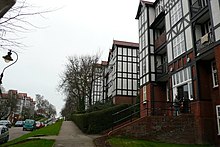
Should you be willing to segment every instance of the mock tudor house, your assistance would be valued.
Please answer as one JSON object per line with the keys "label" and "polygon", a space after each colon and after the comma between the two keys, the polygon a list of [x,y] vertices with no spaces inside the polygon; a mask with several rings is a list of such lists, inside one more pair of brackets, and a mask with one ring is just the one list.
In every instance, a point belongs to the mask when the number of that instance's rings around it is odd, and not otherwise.
{"label": "mock tudor house", "polygon": [[[152,115],[161,115],[160,112],[155,112],[153,108],[160,107],[167,107],[162,102],[174,102],[175,97],[176,98],[181,101],[189,101],[190,109],[186,111],[189,112],[195,117],[197,129],[197,142],[209,143],[214,142],[220,145],[220,91],[219,87],[220,75],[220,0],[156,0],[154,3],[141,0],[138,9],[136,17],[139,23],[139,40],[140,64],[140,101],[141,117]],[[167,113],[163,115],[173,115],[173,113]],[[149,110],[150,107],[151,112],[143,110]]]}
{"label": "mock tudor house", "polygon": [[112,100],[113,104],[123,104],[121,103],[133,104],[135,103],[137,95],[138,83],[138,61],[139,63],[138,54],[139,56],[138,51],[139,47],[138,43],[129,42],[123,41],[113,40],[113,43],[112,48],[109,52],[108,60],[108,64],[107,95],[107,99]]}
{"label": "mock tudor house", "polygon": [[104,74],[107,68],[107,63],[106,61],[102,61],[101,64],[97,64],[99,63],[93,65],[94,70],[92,78],[92,91],[91,95],[92,101],[92,105],[96,104],[98,102],[103,103],[105,102],[106,92],[105,93],[106,88],[105,85],[106,87],[105,81]]}
{"label": "mock tudor house", "polygon": [[101,62],[102,68],[102,75],[101,84],[102,82],[101,86],[102,84],[101,91],[101,96],[103,100],[102,102],[104,103],[108,103],[109,101],[107,98],[107,84],[108,76],[107,78],[108,74],[108,62],[107,61],[103,61]]}

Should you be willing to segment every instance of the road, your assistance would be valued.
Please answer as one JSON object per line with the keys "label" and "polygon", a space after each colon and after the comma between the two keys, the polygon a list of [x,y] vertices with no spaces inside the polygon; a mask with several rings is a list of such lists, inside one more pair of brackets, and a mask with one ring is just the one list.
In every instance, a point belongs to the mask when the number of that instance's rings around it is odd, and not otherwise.
{"label": "road", "polygon": [[13,128],[9,128],[9,141],[19,137],[25,134],[29,133],[29,131],[24,131],[23,132],[22,127],[11,127]]}

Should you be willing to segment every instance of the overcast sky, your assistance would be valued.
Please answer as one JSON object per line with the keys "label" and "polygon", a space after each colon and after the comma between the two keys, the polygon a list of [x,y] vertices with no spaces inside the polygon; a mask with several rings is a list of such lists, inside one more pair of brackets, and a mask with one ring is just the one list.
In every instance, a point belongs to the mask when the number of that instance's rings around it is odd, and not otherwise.
{"label": "overcast sky", "polygon": [[[51,103],[56,107],[58,114],[65,103],[62,99],[66,98],[56,90],[60,79],[60,74],[64,71],[64,67],[68,56],[92,54],[102,51],[102,60],[107,60],[109,49],[112,47],[113,39],[117,40],[133,42],[138,42],[138,22],[135,18],[140,0],[45,0],[41,1],[37,0],[27,0],[28,3],[39,7],[38,10],[55,9],[60,8],[59,10],[45,14],[44,13],[44,18],[33,16],[27,19],[28,21],[37,26],[42,27],[41,29],[33,29],[27,33],[20,35],[25,38],[21,42],[28,47],[18,50],[19,58],[18,62],[6,70],[3,79],[3,85],[6,90],[13,89],[18,90],[18,92],[24,92],[33,98],[35,98],[35,94],[41,94]],[[5,65],[1,60],[1,66]],[[4,50],[2,54],[6,54]]]}

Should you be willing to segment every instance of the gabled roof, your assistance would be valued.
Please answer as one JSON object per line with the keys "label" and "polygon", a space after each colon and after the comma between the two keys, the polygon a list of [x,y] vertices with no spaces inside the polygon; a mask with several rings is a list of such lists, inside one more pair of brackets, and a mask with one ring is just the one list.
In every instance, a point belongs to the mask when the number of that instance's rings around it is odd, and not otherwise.
{"label": "gabled roof", "polygon": [[133,47],[138,48],[139,46],[139,44],[138,43],[130,42],[123,41],[113,40],[113,45],[122,46]]}
{"label": "gabled roof", "polygon": [[17,94],[19,92],[16,90],[10,90],[9,89],[8,94]]}
{"label": "gabled roof", "polygon": [[4,99],[8,98],[8,94],[6,93],[2,93],[1,97],[2,95],[2,99]]}
{"label": "gabled roof", "polygon": [[109,50],[108,61],[109,63],[110,57],[111,55],[114,50],[114,46],[116,45],[117,46],[121,46],[128,47],[139,48],[139,44],[137,43],[124,41],[114,40],[113,41],[112,49]]}
{"label": "gabled roof", "polygon": [[27,97],[27,93],[18,93],[18,97],[20,98]]}
{"label": "gabled roof", "polygon": [[101,64],[104,65],[108,65],[108,61],[102,61]]}
{"label": "gabled roof", "polygon": [[135,19],[138,19],[140,15],[141,9],[144,5],[147,6],[151,6],[151,7],[155,4],[152,2],[141,0],[140,1],[137,12]]}

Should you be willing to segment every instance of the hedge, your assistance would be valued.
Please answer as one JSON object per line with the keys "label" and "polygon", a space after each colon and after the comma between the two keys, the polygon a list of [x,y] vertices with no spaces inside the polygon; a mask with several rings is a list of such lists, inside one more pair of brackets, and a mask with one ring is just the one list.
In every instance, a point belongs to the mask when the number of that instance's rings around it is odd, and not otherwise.
{"label": "hedge", "polygon": [[112,114],[117,112],[128,107],[130,105],[126,104],[122,104],[124,105],[119,105],[115,106],[102,110],[88,113],[80,114],[72,114],[72,120],[84,133],[93,134],[100,133],[112,127],[113,117],[112,119]]}

